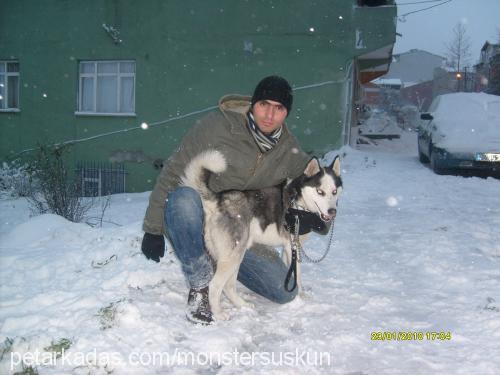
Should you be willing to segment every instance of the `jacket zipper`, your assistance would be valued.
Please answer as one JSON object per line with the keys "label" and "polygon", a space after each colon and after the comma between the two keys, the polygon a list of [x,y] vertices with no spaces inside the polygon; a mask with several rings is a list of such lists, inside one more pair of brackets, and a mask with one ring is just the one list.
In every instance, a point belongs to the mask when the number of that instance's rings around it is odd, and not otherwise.
{"label": "jacket zipper", "polygon": [[254,177],[256,173],[256,171],[263,158],[263,153],[259,152],[254,168],[253,167],[252,177]]}

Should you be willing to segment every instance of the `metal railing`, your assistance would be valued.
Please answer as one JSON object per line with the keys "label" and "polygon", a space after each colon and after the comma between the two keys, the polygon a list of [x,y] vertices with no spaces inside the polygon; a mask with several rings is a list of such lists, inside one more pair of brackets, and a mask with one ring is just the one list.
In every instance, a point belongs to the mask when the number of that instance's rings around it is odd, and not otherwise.
{"label": "metal railing", "polygon": [[95,196],[103,196],[112,194],[123,193],[125,192],[127,172],[123,163],[111,163],[92,161],[81,161],[77,163],[76,172],[77,177],[81,191],[81,195],[86,197]]}

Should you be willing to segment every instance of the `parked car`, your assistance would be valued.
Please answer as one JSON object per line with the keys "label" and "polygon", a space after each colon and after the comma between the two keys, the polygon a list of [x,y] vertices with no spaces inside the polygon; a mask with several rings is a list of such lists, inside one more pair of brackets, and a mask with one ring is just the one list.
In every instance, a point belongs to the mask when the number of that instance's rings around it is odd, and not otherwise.
{"label": "parked car", "polygon": [[430,163],[435,173],[440,174],[452,173],[458,171],[480,171],[493,175],[500,175],[500,96],[478,93],[455,93],[437,96],[429,108],[429,112],[421,114],[418,127],[418,148],[419,160],[423,163]]}

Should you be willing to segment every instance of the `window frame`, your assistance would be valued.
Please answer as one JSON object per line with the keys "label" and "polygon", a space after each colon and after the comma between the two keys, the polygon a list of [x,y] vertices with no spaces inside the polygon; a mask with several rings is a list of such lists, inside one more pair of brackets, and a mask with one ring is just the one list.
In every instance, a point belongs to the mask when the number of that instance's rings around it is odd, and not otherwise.
{"label": "window frame", "polygon": [[[136,60],[80,60],[78,63],[78,76],[77,109],[74,115],[94,116],[135,117],[136,93]],[[98,86],[97,82],[99,77],[116,77],[117,81],[117,89],[116,93],[117,107],[118,112],[97,112],[97,96]],[[121,108],[121,93],[122,89],[121,80],[123,78],[133,78],[133,112],[120,112]],[[83,78],[93,78],[93,111],[83,111]],[[98,73],[98,64],[108,64],[113,63],[117,64],[117,68],[116,73]],[[120,70],[120,63],[132,63],[134,68],[132,73],[122,73]],[[82,73],[82,64],[93,64],[93,73]]]}
{"label": "window frame", "polygon": [[[1,105],[5,105],[5,107],[0,106],[0,112],[20,112],[20,90],[21,86],[20,79],[21,81],[20,69],[20,65],[19,60],[0,60],[0,64],[4,66],[4,71],[0,72],[0,76],[1,75],[5,77],[4,82],[4,99]],[[18,77],[17,84],[17,107],[8,107],[9,99],[9,90],[8,77],[12,77],[10,76],[14,76]],[[7,64],[14,63],[18,65],[18,72],[8,72]]]}

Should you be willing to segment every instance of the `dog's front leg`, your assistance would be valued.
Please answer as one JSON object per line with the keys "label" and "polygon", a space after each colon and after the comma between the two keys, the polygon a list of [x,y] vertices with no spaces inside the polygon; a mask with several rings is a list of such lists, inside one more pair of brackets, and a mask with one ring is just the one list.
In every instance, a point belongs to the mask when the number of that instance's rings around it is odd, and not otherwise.
{"label": "dog's front leg", "polygon": [[296,268],[297,286],[299,294],[302,294],[303,290],[302,284],[301,269],[301,264],[299,256],[299,254],[297,254],[297,264]]}
{"label": "dog's front leg", "polygon": [[228,299],[238,308],[245,307],[253,308],[254,306],[253,304],[246,301],[236,292],[236,285],[238,270],[229,278],[224,288],[224,292]]}
{"label": "dog's front leg", "polygon": [[209,285],[209,301],[212,313],[214,317],[218,320],[227,320],[230,316],[222,310],[221,305],[221,295],[224,288],[227,282],[229,277],[234,273],[234,267],[232,262],[218,260],[216,271]]}

